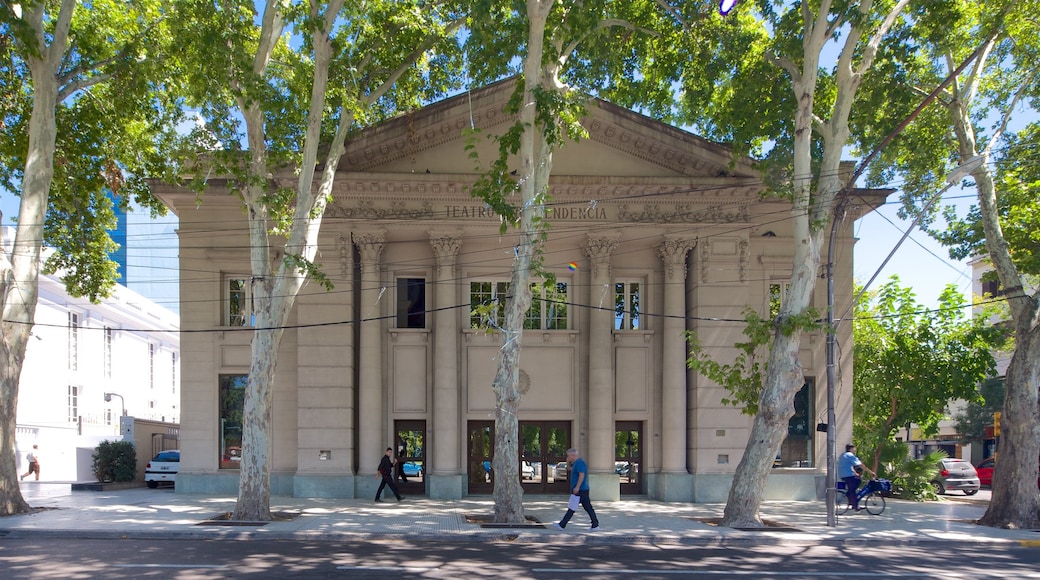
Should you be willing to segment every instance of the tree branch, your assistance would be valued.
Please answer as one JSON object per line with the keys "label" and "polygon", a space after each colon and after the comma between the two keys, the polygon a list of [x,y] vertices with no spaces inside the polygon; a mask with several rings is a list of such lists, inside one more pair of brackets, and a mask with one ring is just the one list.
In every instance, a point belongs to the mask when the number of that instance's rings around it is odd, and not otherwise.
{"label": "tree branch", "polygon": [[646,33],[652,36],[659,36],[655,31],[639,27],[625,20],[619,19],[606,19],[601,21],[591,30],[586,34],[570,43],[561,51],[558,61],[561,65],[566,63],[570,56],[584,40],[601,30],[612,27],[618,27],[638,32]]}
{"label": "tree branch", "polygon": [[1006,129],[1016,105],[1026,94],[1033,81],[1038,75],[1039,69],[1033,68],[1021,83],[1012,100],[1003,113],[1000,125],[981,154],[987,156],[1006,130]]}
{"label": "tree branch", "polygon": [[[437,34],[431,34],[424,41],[424,42],[405,58],[404,62],[398,68],[392,72],[388,78],[369,94],[362,97],[361,101],[367,105],[370,105],[383,96],[410,67],[413,66],[420,56],[430,49],[439,38]],[[464,19],[456,19],[448,24],[445,28],[444,33],[447,34],[456,30],[464,23]]]}
{"label": "tree branch", "polygon": [[77,80],[60,88],[58,92],[58,102],[62,101],[78,91],[83,90],[92,86],[105,82],[114,78],[114,74],[110,73],[95,75],[90,77]]}

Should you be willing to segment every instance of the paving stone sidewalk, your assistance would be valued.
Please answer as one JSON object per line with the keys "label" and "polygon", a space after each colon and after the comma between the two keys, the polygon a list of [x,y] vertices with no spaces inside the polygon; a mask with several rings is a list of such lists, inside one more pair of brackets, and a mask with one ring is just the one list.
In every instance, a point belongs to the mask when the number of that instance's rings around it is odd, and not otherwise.
{"label": "paving stone sidewalk", "polygon": [[272,510],[286,516],[278,521],[244,524],[216,519],[234,509],[235,497],[176,493],[172,488],[136,488],[113,491],[71,491],[70,484],[22,483],[23,494],[37,512],[30,514],[0,518],[0,536],[17,537],[40,535],[83,538],[90,537],[272,539],[339,541],[363,538],[456,541],[496,541],[596,543],[675,543],[713,545],[750,544],[961,543],[996,547],[1040,547],[1040,531],[991,529],[973,523],[985,513],[985,502],[949,499],[920,503],[889,499],[884,513],[876,517],[863,512],[837,517],[837,527],[828,527],[824,502],[764,502],[759,514],[772,526],[757,530],[739,530],[715,525],[724,508],[723,504],[680,504],[637,498],[616,502],[593,502],[603,530],[591,532],[586,514],[579,510],[565,531],[553,530],[549,524],[559,520],[566,508],[566,496],[526,496],[524,513],[533,520],[529,526],[518,528],[487,527],[480,524],[494,511],[491,497],[472,497],[460,500],[436,500],[419,497],[375,503],[370,500],[272,497]]}

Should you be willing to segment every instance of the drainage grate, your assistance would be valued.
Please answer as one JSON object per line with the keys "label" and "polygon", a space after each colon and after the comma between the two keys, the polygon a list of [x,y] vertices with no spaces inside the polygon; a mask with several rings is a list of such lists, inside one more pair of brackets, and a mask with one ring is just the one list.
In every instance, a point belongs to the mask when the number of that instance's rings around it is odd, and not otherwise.
{"label": "drainage grate", "polygon": [[[201,526],[218,526],[241,527],[260,527],[272,522],[260,521],[236,520],[231,519],[233,512],[223,512],[213,516],[202,522],[195,524]],[[300,512],[272,512],[273,521],[291,521],[300,516]]]}
{"label": "drainage grate", "polygon": [[533,516],[525,516],[525,520],[529,523],[518,524],[500,523],[493,522],[493,516],[489,514],[465,514],[466,523],[478,524],[482,528],[505,529],[544,529],[545,525]]}

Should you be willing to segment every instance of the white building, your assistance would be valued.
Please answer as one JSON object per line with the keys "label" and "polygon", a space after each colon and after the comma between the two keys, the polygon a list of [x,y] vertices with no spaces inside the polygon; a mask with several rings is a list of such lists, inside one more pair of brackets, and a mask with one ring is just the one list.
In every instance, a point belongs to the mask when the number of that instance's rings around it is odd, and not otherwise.
{"label": "white building", "polygon": [[[99,441],[121,439],[120,418],[122,414],[174,424],[180,421],[180,355],[179,316],[122,286],[117,286],[112,296],[97,304],[91,304],[88,299],[69,296],[58,275],[40,275],[39,297],[32,337],[27,348],[20,381],[17,417],[17,463],[21,474],[27,468],[25,454],[38,443],[41,460],[41,480],[91,480],[91,452]],[[13,238],[13,230],[3,232],[5,244]],[[143,462],[150,451],[146,451],[137,458]]]}

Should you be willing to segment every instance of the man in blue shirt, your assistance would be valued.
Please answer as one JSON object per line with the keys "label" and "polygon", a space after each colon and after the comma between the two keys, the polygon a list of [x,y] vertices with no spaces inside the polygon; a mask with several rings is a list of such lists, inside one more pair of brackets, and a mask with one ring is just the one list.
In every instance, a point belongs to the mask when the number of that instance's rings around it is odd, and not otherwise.
{"label": "man in blue shirt", "polygon": [[[581,505],[588,514],[591,520],[591,531],[600,531],[599,522],[591,503],[589,495],[588,472],[587,464],[579,455],[577,449],[572,448],[567,451],[567,460],[570,479],[570,491],[573,496],[578,496]],[[553,527],[560,530],[564,529],[575,512],[569,504],[566,514],[559,523],[554,523]]]}
{"label": "man in blue shirt", "polygon": [[860,475],[864,470],[874,475],[874,472],[865,466],[859,458],[855,455],[856,447],[852,443],[845,446],[846,451],[838,458],[837,467],[837,476],[844,481],[846,488],[846,496],[854,511],[859,511],[857,492],[861,483],[861,479]]}

